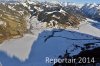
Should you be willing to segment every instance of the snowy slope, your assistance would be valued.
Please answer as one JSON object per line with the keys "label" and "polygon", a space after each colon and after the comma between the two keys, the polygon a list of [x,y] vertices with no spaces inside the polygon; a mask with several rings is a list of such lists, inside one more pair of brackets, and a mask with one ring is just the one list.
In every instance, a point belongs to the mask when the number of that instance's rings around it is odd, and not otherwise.
{"label": "snowy slope", "polygon": [[[46,65],[45,60],[46,57],[53,58],[58,58],[58,56],[64,54],[64,53],[66,50],[67,49],[69,53],[72,53],[69,55],[75,55],[81,52],[79,51],[82,51],[81,48],[75,49],[77,50],[71,51],[76,47],[73,46],[74,44],[82,47],[85,43],[100,42],[99,40],[95,40],[93,37],[86,34],[79,33],[77,32],[69,31],[65,30],[60,32],[59,29],[57,33],[56,31],[53,37],[52,34],[48,35],[51,36],[46,40],[45,38],[43,40],[44,35],[45,37],[45,32],[46,32],[46,34],[53,33],[51,32],[53,31],[44,31],[40,36],[42,37],[39,37],[38,41],[37,39],[37,43],[35,43],[33,47],[33,51],[31,53],[30,57],[31,60],[34,61],[33,64],[35,66],[39,66],[43,65],[44,66],[48,66],[52,64],[54,63],[49,64],[47,63]],[[97,46],[98,47],[100,47],[99,43]],[[31,58],[35,58],[33,59],[31,59]]]}
{"label": "snowy slope", "polygon": [[[4,66],[51,66],[55,63],[46,63],[46,57],[53,58],[58,58],[59,55],[63,55],[67,49],[71,56],[79,54],[82,50],[83,47],[84,49],[84,45],[89,43],[93,43],[94,45],[87,49],[84,50],[90,50],[95,48],[100,47],[100,22],[96,21],[93,20],[88,18],[84,21],[80,22],[80,24],[77,28],[69,27],[65,29],[61,29],[57,28],[55,29],[54,27],[48,28],[50,27],[45,27],[45,24],[39,21],[38,21],[36,17],[32,17],[29,21],[27,26],[29,30],[30,30],[28,34],[25,34],[22,38],[14,39],[7,40],[1,44],[0,45],[0,63]],[[28,7],[27,5],[23,3],[24,6]],[[76,46],[80,46],[78,48],[74,47]]]}
{"label": "snowy slope", "polygon": [[93,36],[100,37],[100,31],[99,26],[100,28],[100,22],[92,20],[93,19],[90,19],[86,18],[88,19],[80,24],[78,29],[80,30],[78,30],[72,29],[72,30],[83,33],[88,34]]}
{"label": "snowy slope", "polygon": [[[32,47],[33,40],[36,40],[33,38],[36,38],[32,35],[30,35],[26,34],[23,38],[15,39],[7,40],[3,43],[0,45],[0,51],[6,52],[8,56],[13,57],[14,56],[20,59],[22,61],[26,61],[24,60],[28,59],[29,54],[31,50],[31,45]],[[22,55],[22,53],[23,53],[23,54]]]}
{"label": "snowy slope", "polygon": [[[22,38],[9,40],[5,41],[4,43],[0,45],[0,51],[2,51],[6,53],[7,53],[7,54],[10,58],[11,59],[12,59],[15,65],[19,64],[21,66],[32,66],[30,65],[37,66],[50,66],[54,63],[45,63],[45,58],[47,57],[54,58],[58,58],[58,56],[64,54],[64,53],[66,50],[67,49],[70,54],[71,55],[75,55],[81,52],[79,51],[82,51],[81,48],[77,48],[76,50],[72,51],[75,47],[73,46],[76,45],[83,47],[85,43],[91,43],[100,42],[100,29],[97,28],[93,26],[89,23],[84,23],[86,24],[81,26],[80,25],[79,30],[74,28],[62,29],[62,30],[50,28],[43,28],[42,30],[42,25],[40,28],[40,24],[35,21],[32,25],[36,25],[32,27],[34,27],[34,29],[32,29],[33,35],[26,35]],[[5,62],[8,62],[8,58],[7,61],[3,60],[0,60],[2,64],[5,66],[7,65],[3,63]],[[99,43],[94,46],[96,49],[96,47],[100,47],[100,43]],[[17,60],[13,58],[13,56],[19,59],[21,59],[17,61],[19,62],[14,61]],[[87,22],[95,22],[95,21],[88,19]],[[8,66],[14,65],[10,63],[13,63],[9,61],[9,63]],[[32,22],[37,19],[34,18]],[[0,59],[4,58],[1,56],[0,56]],[[23,62],[23,63],[21,62],[22,60]],[[38,30],[39,29],[41,30]],[[37,37],[39,38],[36,38]]]}
{"label": "snowy slope", "polygon": [[86,4],[80,9],[82,13],[83,12],[87,17],[94,19],[98,21],[100,21],[100,4],[95,4],[97,3],[92,4],[88,4],[90,3]]}

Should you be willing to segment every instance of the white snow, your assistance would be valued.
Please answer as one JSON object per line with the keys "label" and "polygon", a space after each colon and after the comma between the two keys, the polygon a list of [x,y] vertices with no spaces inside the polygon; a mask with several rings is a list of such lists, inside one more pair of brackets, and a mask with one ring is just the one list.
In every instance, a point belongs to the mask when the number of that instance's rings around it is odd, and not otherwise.
{"label": "white snow", "polygon": [[8,5],[8,8],[14,11],[17,10],[12,6]]}
{"label": "white snow", "polygon": [[24,7],[28,7],[26,3],[22,3],[22,4]]}
{"label": "white snow", "polygon": [[[51,66],[51,64],[45,63],[45,58],[47,57],[54,58],[58,58],[59,55],[63,55],[67,49],[71,54],[69,55],[75,55],[79,53],[80,53],[81,49],[80,48],[76,48],[74,51],[73,49],[75,48],[73,45],[74,44],[81,46],[82,46],[86,43],[93,42],[97,42],[97,40],[73,40],[62,38],[63,37],[77,39],[85,39],[83,38],[88,39],[92,38],[88,36],[83,34],[82,36],[82,34],[78,34],[76,31],[76,33],[68,31],[64,31],[60,32],[54,34],[54,36],[59,36],[57,37],[53,37],[49,38],[46,42],[44,42],[45,38],[42,37],[46,36],[50,36],[52,32],[53,31],[49,32],[47,32],[49,31],[45,32],[41,34],[40,35],[39,39],[35,42],[34,47],[33,45],[31,56],[33,56],[29,58],[35,58],[31,60],[34,61],[33,64],[35,66],[41,66],[39,65],[48,66],[50,65]],[[59,37],[60,36],[62,37]]]}
{"label": "white snow", "polygon": [[23,36],[25,37],[16,39],[7,40],[0,45],[0,51],[2,51],[6,52],[8,56],[13,57],[14,56],[18,58],[22,61],[26,61],[24,60],[28,59],[29,53],[30,55],[31,47],[32,45],[35,40],[35,37],[32,35],[27,34],[25,35]]}
{"label": "white snow", "polygon": [[94,4],[87,4],[82,7],[84,11],[85,12],[90,15],[95,15],[97,12],[99,15],[100,11],[100,6],[98,4],[92,3]]}
{"label": "white snow", "polygon": [[[70,52],[71,47],[72,49],[72,44],[74,43],[82,46],[82,44],[90,42],[95,42],[93,41],[77,41],[67,40],[63,38],[60,37],[56,38],[52,38],[48,39],[48,40],[44,45],[43,40],[46,39],[42,37],[45,36],[45,35],[49,36],[51,34],[47,32],[45,33],[40,35],[41,37],[41,38],[37,40],[37,43],[33,46],[38,48],[35,48],[31,49],[34,41],[35,41],[40,33],[44,30],[48,30],[47,28],[44,27],[42,23],[38,23],[40,22],[34,17],[33,17],[30,22],[31,25],[30,26],[34,27],[31,30],[33,34],[34,35],[29,34],[25,34],[24,37],[16,39],[7,40],[0,45],[0,51],[2,51],[6,52],[8,56],[12,57],[14,56],[18,58],[22,61],[24,61],[29,58],[30,52],[33,51],[34,51],[34,62],[35,62],[37,61],[38,63],[41,59],[41,62],[42,63],[45,61],[43,60],[42,59],[43,59],[47,56],[54,57],[56,57],[57,59],[58,55],[63,54],[65,50],[69,47],[70,47],[69,52]],[[87,23],[88,21],[93,22],[97,22],[89,19],[87,19],[87,22],[85,22],[82,24],[86,23],[85,25],[81,25],[79,28],[79,30],[72,28],[74,29],[67,29],[65,30],[75,31],[81,33],[88,34],[93,36],[100,37],[100,30],[94,27],[89,23]],[[74,33],[63,31],[64,32],[55,33],[54,37],[55,36],[60,36],[64,37],[71,38],[75,39],[77,36],[77,39],[89,39],[87,38],[91,39],[92,38],[84,35],[83,35],[75,33]],[[70,55],[77,54],[80,52],[80,48],[78,49],[71,53],[73,54]],[[35,65],[36,64],[34,63],[34,65],[37,66],[38,64]],[[49,30],[49,31],[53,31],[51,30]],[[66,43],[67,41],[67,45]],[[41,56],[40,54],[41,52]]]}
{"label": "white snow", "polygon": [[0,25],[6,26],[6,22],[0,21]]}
{"label": "white snow", "polygon": [[63,10],[61,8],[59,12],[63,13],[67,13]]}
{"label": "white snow", "polygon": [[[98,22],[90,19],[87,19],[88,23],[84,24],[79,27],[79,30],[76,30],[76,31],[87,34],[98,37],[100,37],[100,29],[98,29],[95,27],[93,27],[90,23],[89,25],[89,21],[91,23],[95,22],[93,23],[97,23]],[[100,23],[99,24],[100,26]]]}
{"label": "white snow", "polygon": [[[33,27],[34,28],[30,31],[32,31],[33,35],[29,34],[25,34],[24,37],[16,39],[13,39],[7,40],[1,44],[0,45],[0,51],[2,51],[6,52],[8,56],[13,57],[14,56],[18,58],[22,61],[26,61],[24,60],[28,59],[31,49],[32,46],[34,41],[37,39],[39,33],[43,31],[45,29],[41,28],[41,25],[40,27],[41,24],[36,24],[38,23],[37,19],[33,17],[31,20],[31,23],[30,23]],[[28,22],[27,28],[29,29],[30,26]],[[27,18],[26,18],[27,20],[29,19]],[[37,25],[38,25],[38,26],[37,27]]]}
{"label": "white snow", "polygon": [[39,7],[35,6],[34,8],[39,11],[43,11],[43,9]]}
{"label": "white snow", "polygon": [[24,13],[24,11],[18,11],[18,14],[19,12],[22,16]]}
{"label": "white snow", "polygon": [[0,25],[4,24],[3,21],[0,21]]}
{"label": "white snow", "polygon": [[[68,28],[63,31],[59,32],[55,32],[55,33],[56,34],[52,35],[53,28],[48,28],[46,27],[46,23],[40,23],[37,19],[36,17],[32,17],[31,19],[26,18],[28,22],[27,23],[27,29],[31,29],[29,30],[33,33],[31,34],[25,34],[22,38],[14,39],[7,40],[5,41],[1,44],[0,45],[0,51],[1,51],[5,52],[8,56],[12,58],[12,57],[16,57],[17,58],[21,61],[26,62],[26,60],[28,60],[32,61],[32,65],[35,66],[51,66],[51,64],[46,64],[45,62],[45,58],[48,57],[54,58],[58,58],[59,55],[63,55],[67,49],[69,53],[70,51],[70,55],[75,55],[79,53],[80,53],[81,49],[82,48],[75,48],[73,45],[73,44],[83,47],[83,45],[86,43],[97,42],[100,40],[81,40],[84,39],[94,39],[94,37],[92,36],[99,37],[100,37],[100,29],[99,29],[92,25],[92,23],[96,23],[100,24],[98,22],[90,19],[85,20],[87,21],[81,22],[81,23],[78,28],[80,29],[72,28]],[[38,7],[34,7],[40,11],[42,11],[44,10]],[[25,4],[27,3],[23,3],[24,6],[29,8],[30,10],[30,7]],[[49,36],[53,36],[47,39],[47,41],[45,41],[46,37],[47,37]],[[4,24],[2,23],[4,22],[0,21],[0,25]],[[46,12],[49,14],[54,13],[52,12]],[[55,17],[59,19],[60,18],[54,15],[53,17]],[[61,9],[60,12],[66,12]],[[82,39],[80,40],[71,40],[73,39]],[[24,13],[22,12],[18,12],[22,14]],[[98,47],[100,46],[98,42],[97,45],[98,43]],[[58,26],[56,25],[55,27],[57,28]],[[9,8],[11,9],[10,5]],[[32,4],[32,2],[29,3]],[[74,3],[73,5],[75,5]],[[92,5],[91,7],[93,7]],[[51,22],[52,24],[52,21]],[[30,60],[31,59],[33,60]]]}

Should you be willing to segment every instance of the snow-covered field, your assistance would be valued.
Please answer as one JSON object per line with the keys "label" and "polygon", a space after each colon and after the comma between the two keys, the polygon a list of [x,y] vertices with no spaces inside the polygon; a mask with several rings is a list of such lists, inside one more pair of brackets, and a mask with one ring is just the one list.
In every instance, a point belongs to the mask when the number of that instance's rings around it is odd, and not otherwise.
{"label": "snow-covered field", "polygon": [[0,51],[3,51],[7,53],[9,55],[7,56],[13,57],[14,56],[18,58],[22,61],[26,61],[24,60],[28,59],[29,54],[31,50],[31,45],[32,47],[33,42],[35,39],[33,38],[36,38],[32,35],[27,34],[25,35],[23,36],[25,37],[16,39],[7,40],[0,45]]}
{"label": "snow-covered field", "polygon": [[72,29],[75,31],[87,34],[98,37],[100,37],[100,31],[99,26],[100,28],[100,22],[89,19],[87,19],[85,23],[84,21],[83,23],[79,25],[79,29],[78,30]]}
{"label": "snow-covered field", "polygon": [[[31,20],[33,21],[31,21],[33,27],[35,28],[33,29],[31,29],[33,34],[34,35],[29,34],[25,34],[24,37],[16,39],[7,40],[0,45],[0,62],[1,62],[3,66],[42,66],[40,65],[45,66],[52,66],[53,64],[54,63],[48,64],[50,63],[46,63],[46,57],[54,58],[58,58],[58,56],[64,54],[67,49],[68,51],[69,52],[71,56],[80,53],[81,50],[82,52],[81,48],[79,48],[75,49],[74,45],[78,45],[78,46],[82,47],[87,43],[91,43],[100,42],[100,29],[99,29],[95,26],[92,25],[96,23],[96,21],[90,20],[92,19],[87,19],[87,21],[82,23],[79,27],[78,29],[74,28],[62,29],[63,30],[56,29],[50,28],[52,29],[48,29],[42,26],[40,27],[41,23],[40,25],[36,20],[36,19]],[[95,47],[100,47],[100,43],[99,43],[94,46]],[[100,23],[98,22],[97,21],[98,25],[100,26]],[[35,22],[34,22],[34,21],[35,20]]]}

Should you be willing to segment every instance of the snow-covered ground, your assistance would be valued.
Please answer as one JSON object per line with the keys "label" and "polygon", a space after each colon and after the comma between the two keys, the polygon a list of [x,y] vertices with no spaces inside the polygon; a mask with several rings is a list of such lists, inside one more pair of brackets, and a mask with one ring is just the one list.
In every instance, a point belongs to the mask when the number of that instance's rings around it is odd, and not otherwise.
{"label": "snow-covered ground", "polygon": [[24,60],[28,59],[29,54],[31,50],[31,47],[33,43],[35,37],[32,35],[27,34],[25,35],[24,36],[24,37],[16,39],[13,39],[7,40],[0,45],[0,51],[6,52],[8,56],[13,57],[14,56],[18,58],[22,61],[26,61]]}
{"label": "snow-covered ground", "polygon": [[[100,29],[97,28],[100,28],[100,22],[92,20],[93,19],[88,19],[87,17],[87,20],[83,22],[79,25],[78,29],[71,29],[73,28],[69,29],[75,31],[82,33],[88,34],[96,37],[100,37]],[[92,25],[96,25],[95,24],[99,26],[94,26]]]}
{"label": "snow-covered ground", "polygon": [[[32,29],[30,29],[33,34],[32,35],[30,34],[25,34],[24,37],[16,39],[7,40],[1,44],[0,45],[0,62],[1,62],[3,66],[52,66],[53,63],[49,64],[50,63],[46,63],[46,57],[54,58],[58,58],[58,56],[64,54],[66,50],[67,49],[70,54],[71,55],[75,55],[79,53],[81,50],[82,52],[81,48],[79,48],[75,49],[74,45],[77,45],[82,47],[87,43],[91,43],[100,42],[100,29],[95,26],[91,25],[97,22],[100,27],[100,23],[90,19],[87,19],[87,21],[83,22],[80,25],[78,29],[74,28],[70,28],[62,30],[56,29],[52,29],[52,28],[50,29],[43,27],[41,23],[40,24],[34,16],[31,21],[30,21]],[[100,43],[99,43],[94,46],[95,47],[100,47]]]}

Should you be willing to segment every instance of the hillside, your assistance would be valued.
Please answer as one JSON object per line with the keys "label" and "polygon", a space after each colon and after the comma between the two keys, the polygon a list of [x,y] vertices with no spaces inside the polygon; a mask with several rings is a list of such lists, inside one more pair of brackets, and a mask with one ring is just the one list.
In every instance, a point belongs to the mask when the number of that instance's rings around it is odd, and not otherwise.
{"label": "hillside", "polygon": [[27,24],[26,21],[27,23],[26,17],[29,16],[29,12],[28,12],[27,8],[26,8],[21,4],[16,3],[18,4],[13,4],[7,3],[9,4],[0,3],[0,42],[4,41],[6,39],[14,38],[15,36],[19,36],[19,37],[23,36],[23,35],[27,30]]}

